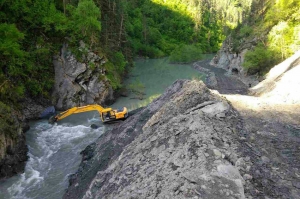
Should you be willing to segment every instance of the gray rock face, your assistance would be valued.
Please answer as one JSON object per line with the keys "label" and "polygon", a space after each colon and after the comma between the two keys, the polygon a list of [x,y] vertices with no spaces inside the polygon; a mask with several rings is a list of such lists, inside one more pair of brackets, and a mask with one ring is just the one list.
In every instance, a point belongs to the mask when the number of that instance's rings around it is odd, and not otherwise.
{"label": "gray rock face", "polygon": [[[29,126],[22,122],[25,119],[21,112],[13,110],[11,116],[13,122],[8,124],[11,126],[9,127],[15,130],[14,134],[13,136],[2,131],[0,133],[0,179],[4,178],[8,178],[16,174],[24,172],[25,165],[28,158],[27,154],[28,150],[25,141],[25,133],[29,128]],[[6,130],[2,128],[1,130]]]}
{"label": "gray rock face", "polygon": [[235,137],[236,128],[238,121],[238,115],[224,99],[211,93],[202,82],[178,80],[174,83],[163,95],[145,108],[100,137],[97,141],[83,152],[83,161],[78,172],[70,178],[70,186],[63,198],[173,198],[205,198],[209,199],[228,198],[245,198],[243,185],[245,182],[237,167],[233,166],[230,157],[237,157]]}
{"label": "gray rock face", "polygon": [[30,120],[35,120],[40,118],[41,114],[50,103],[50,101],[46,99],[40,98],[33,99],[27,96],[19,102],[19,110],[13,109],[12,113],[10,117],[13,118],[13,122],[9,124],[11,128],[15,130],[15,135],[12,137],[5,132],[0,132],[0,178],[7,178],[20,173],[24,172],[25,165],[28,158],[27,154],[28,150],[26,143],[26,139],[25,132],[30,128],[27,122]]}
{"label": "gray rock face", "polygon": [[259,82],[256,76],[247,76],[247,71],[242,65],[245,59],[245,56],[248,50],[251,50],[255,45],[256,47],[258,38],[255,38],[251,40],[246,40],[240,41],[239,50],[238,48],[238,53],[234,52],[233,51],[233,43],[232,39],[229,35],[223,43],[221,48],[215,56],[211,61],[210,64],[213,66],[224,69],[227,71],[227,75],[234,75],[238,77],[244,84],[249,85],[249,87],[253,86],[259,83]]}
{"label": "gray rock face", "polygon": [[229,36],[223,43],[222,47],[215,57],[214,57],[210,63],[212,65],[227,70],[229,74],[235,74],[246,75],[246,72],[242,66],[243,61],[244,63],[244,59],[246,52],[250,49],[242,47],[240,48],[242,48],[240,53],[236,53],[232,52],[232,48],[231,39]]}
{"label": "gray rock face", "polygon": [[[74,56],[67,50],[67,46],[65,44],[61,51],[61,55],[54,58],[53,62],[55,70],[55,82],[54,91],[52,95],[53,99],[53,103],[58,110],[64,110],[76,106],[98,103],[99,104],[104,104],[106,101],[113,100],[113,91],[108,81],[104,76],[105,72],[102,66],[105,62],[105,59],[100,57],[92,52],[88,52],[86,56],[82,59],[84,63],[78,62]],[[81,44],[81,49],[86,50],[84,44]],[[92,65],[93,67],[89,66]]]}
{"label": "gray rock face", "polygon": [[27,120],[34,120],[39,119],[42,112],[49,106],[50,102],[50,100],[40,99],[34,99],[27,97],[23,100],[25,101],[20,102],[22,112],[22,116],[21,120],[23,121]]}

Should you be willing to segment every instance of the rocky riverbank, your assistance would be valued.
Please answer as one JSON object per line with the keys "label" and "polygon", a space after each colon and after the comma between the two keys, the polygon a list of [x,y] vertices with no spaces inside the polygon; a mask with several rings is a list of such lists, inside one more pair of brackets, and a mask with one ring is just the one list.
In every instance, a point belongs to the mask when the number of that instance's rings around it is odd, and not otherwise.
{"label": "rocky riverbank", "polygon": [[28,124],[28,120],[34,120],[39,119],[40,115],[47,106],[49,106],[50,102],[49,100],[39,98],[34,100],[26,96],[21,102],[20,100],[18,109],[11,107],[5,109],[4,107],[9,107],[7,106],[0,106],[1,118],[0,141],[0,178],[8,178],[19,173],[24,172],[25,165],[28,158],[27,154],[28,150],[26,143],[25,135],[26,131],[30,128]]}

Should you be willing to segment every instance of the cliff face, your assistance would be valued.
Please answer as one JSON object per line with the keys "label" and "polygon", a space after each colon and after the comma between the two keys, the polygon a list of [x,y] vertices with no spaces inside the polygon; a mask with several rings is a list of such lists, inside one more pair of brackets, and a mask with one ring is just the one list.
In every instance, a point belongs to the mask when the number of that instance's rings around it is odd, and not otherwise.
{"label": "cliff face", "polygon": [[[65,110],[75,106],[80,106],[88,104],[95,104],[93,103],[103,104],[108,101],[112,101],[114,100],[112,87],[110,85],[108,81],[104,76],[105,72],[102,65],[106,62],[104,57],[100,57],[91,51],[87,51],[87,55],[83,57],[83,63],[76,60],[75,56],[71,54],[68,50],[65,44],[61,51],[61,55],[54,57],[53,63],[55,70],[55,81],[54,90],[52,95],[53,103],[58,110]],[[86,50],[85,45],[81,42],[81,50]]]}
{"label": "cliff face", "polygon": [[98,140],[83,151],[83,159],[78,172],[71,177],[69,187],[63,198],[187,198],[244,198],[243,185],[244,181],[235,165],[238,161],[236,134],[240,125],[238,115],[224,99],[212,93],[202,82],[178,80],[159,98],[137,113],[101,136]]}
{"label": "cliff face", "polygon": [[239,53],[233,52],[233,42],[231,36],[229,35],[223,43],[221,48],[216,55],[211,61],[210,64],[217,67],[222,68],[226,70],[231,74],[238,74],[244,76],[246,75],[246,72],[242,66],[243,61],[244,63],[244,58],[247,51],[254,47],[257,43],[256,39],[249,40],[245,41],[243,39],[243,43],[240,44],[239,49]]}
{"label": "cliff face", "polygon": [[[1,106],[0,111],[2,116],[0,120],[1,120],[0,135],[0,179],[10,177],[16,174],[24,171],[25,165],[28,158],[27,153],[28,149],[25,143],[25,132],[29,127],[25,125],[21,122],[23,118],[22,114],[16,111],[7,109],[5,110],[4,106]],[[2,112],[6,110],[6,113]]]}
{"label": "cliff face", "polygon": [[19,106],[17,111],[17,109],[4,104],[5,103],[0,102],[0,178],[7,178],[19,173],[23,172],[28,158],[27,154],[28,150],[26,143],[25,134],[27,130],[29,130],[28,120],[38,119],[43,110],[50,104],[50,100],[39,98],[34,100],[30,97],[26,97],[19,102]]}

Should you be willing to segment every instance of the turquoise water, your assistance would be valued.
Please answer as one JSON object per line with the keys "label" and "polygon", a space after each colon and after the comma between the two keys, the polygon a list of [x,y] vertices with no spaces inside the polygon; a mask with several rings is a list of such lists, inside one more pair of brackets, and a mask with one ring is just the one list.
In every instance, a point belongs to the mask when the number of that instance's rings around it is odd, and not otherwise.
{"label": "turquoise water", "polygon": [[[186,79],[193,80],[191,79],[203,80],[204,75],[200,73],[196,70],[190,65],[180,64],[169,64],[167,58],[162,59],[140,59],[135,61],[135,66],[129,74],[129,79],[124,82],[126,89],[133,87],[138,90],[143,92],[146,95],[137,95],[131,92],[130,92],[128,97],[120,97],[112,106],[115,108],[126,106],[130,110],[145,106],[158,97],[163,93],[165,89],[178,79]],[[141,96],[144,98],[141,100],[132,98],[139,98]]]}

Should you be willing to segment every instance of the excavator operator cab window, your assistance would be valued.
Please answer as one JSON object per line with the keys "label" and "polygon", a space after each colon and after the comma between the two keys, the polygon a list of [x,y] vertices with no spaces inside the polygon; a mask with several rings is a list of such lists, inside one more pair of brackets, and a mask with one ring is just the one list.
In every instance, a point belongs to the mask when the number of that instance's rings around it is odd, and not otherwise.
{"label": "excavator operator cab window", "polygon": [[105,113],[104,114],[104,118],[109,119],[117,118],[116,117],[114,111],[109,111]]}
{"label": "excavator operator cab window", "polygon": [[114,111],[110,111],[110,118],[116,118],[115,112]]}
{"label": "excavator operator cab window", "polygon": [[106,112],[105,117],[109,119],[110,117],[110,112]]}

